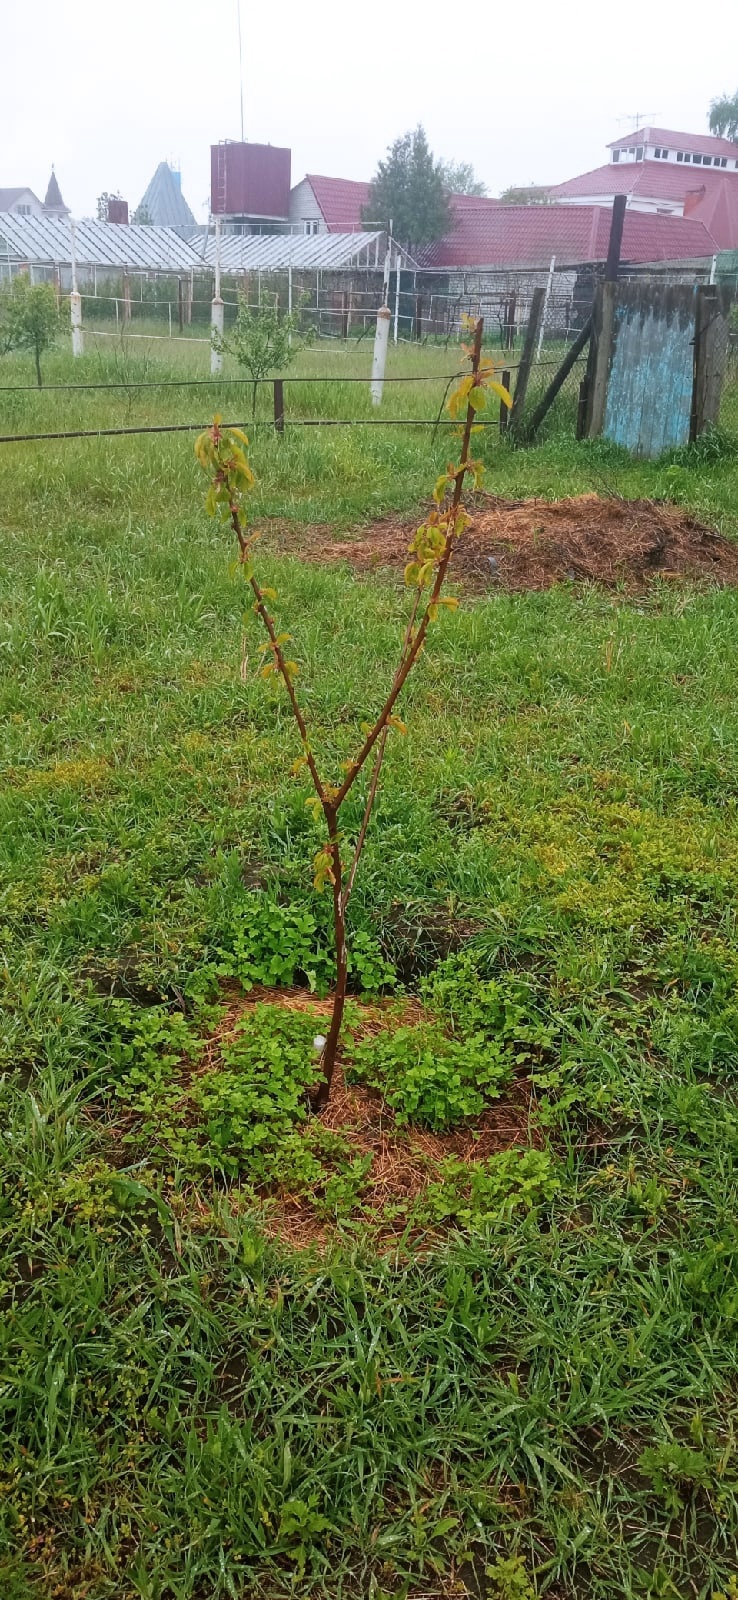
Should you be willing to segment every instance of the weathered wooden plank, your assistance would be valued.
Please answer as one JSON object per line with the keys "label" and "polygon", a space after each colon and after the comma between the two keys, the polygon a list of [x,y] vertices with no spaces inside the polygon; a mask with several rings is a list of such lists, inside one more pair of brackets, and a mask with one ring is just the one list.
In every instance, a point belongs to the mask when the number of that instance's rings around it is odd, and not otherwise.
{"label": "weathered wooden plank", "polygon": [[545,294],[545,287],[538,287],[533,290],[529,319],[519,367],[513,404],[510,415],[510,431],[514,436],[521,431],[523,411],[533,358],[542,317]]}
{"label": "weathered wooden plank", "polygon": [[[693,339],[695,304],[694,287],[687,285],[657,285],[646,283],[617,284],[603,286],[598,353],[590,409],[589,433],[600,433],[641,456],[654,457],[689,437],[693,390]],[[607,354],[608,320],[610,324],[609,360]]]}
{"label": "weathered wooden plank", "polygon": [[588,319],[566,355],[555,375],[524,429],[526,441],[532,440],[568,376],[591,338],[592,320]]}
{"label": "weathered wooden plank", "polygon": [[692,401],[690,425],[690,437],[693,441],[707,428],[718,423],[728,343],[727,303],[724,291],[716,285],[702,285],[697,288],[696,304]]}
{"label": "weathered wooden plank", "polygon": [[602,284],[598,289],[593,312],[593,328],[592,332],[594,355],[590,375],[589,394],[588,437],[596,437],[602,433],[608,389],[608,383],[614,336],[614,315],[616,287],[612,282]]}

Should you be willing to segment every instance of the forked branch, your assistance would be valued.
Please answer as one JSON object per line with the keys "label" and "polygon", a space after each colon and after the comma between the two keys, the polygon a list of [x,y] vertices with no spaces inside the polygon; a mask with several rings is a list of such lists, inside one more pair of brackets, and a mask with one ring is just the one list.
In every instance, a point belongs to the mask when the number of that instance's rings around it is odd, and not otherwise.
{"label": "forked branch", "polygon": [[[196,441],[197,458],[212,478],[206,508],[230,522],[239,544],[239,565],[254,594],[254,608],[266,632],[264,676],[276,673],[283,680],[302,745],[301,764],[306,764],[326,825],[327,841],[314,857],[314,886],[319,890],[329,883],[332,888],[336,978],[329,1032],[321,1056],[321,1077],[311,1104],[317,1111],[329,1098],[344,1013],[348,974],[346,915],[375,802],[390,728],[403,726],[393,711],[441,604],[457,605],[441,595],[455,544],[469,521],[461,507],[466,475],[471,472],[477,482],[481,470],[469,453],[475,417],[486,401],[486,390],[494,390],[509,406],[510,396],[492,377],[492,364],[482,364],[482,319],[474,325],[473,345],[465,350],[472,368],[452,396],[448,406],[453,416],[467,402],[459,458],[438,480],[434,494],[435,509],[415,533],[404,577],[415,593],[394,677],[384,702],[341,783],[334,787],[321,778],[294,682],[298,666],[284,652],[291,635],[279,633],[265,602],[277,597],[258,582],[254,572],[243,507],[244,495],[254,482],[245,452],[249,440],[237,429],[222,429],[219,420]],[[348,866],[341,856],[340,813],[343,805],[373,752],[374,760],[363,815]]]}

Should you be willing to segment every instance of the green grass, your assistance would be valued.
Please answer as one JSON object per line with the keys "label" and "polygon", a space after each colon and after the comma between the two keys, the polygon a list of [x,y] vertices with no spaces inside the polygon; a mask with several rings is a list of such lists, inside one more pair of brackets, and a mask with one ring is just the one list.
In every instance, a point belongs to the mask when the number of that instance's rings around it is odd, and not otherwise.
{"label": "green grass", "polygon": [[[13,1600],[206,1600],[440,1592],[452,1564],[499,1596],[640,1600],[733,1593],[738,1575],[737,1343],[738,777],[737,638],[735,594],[660,584],[636,600],[591,589],[475,599],[441,620],[402,705],[410,736],[394,742],[354,901],[354,925],[372,934],[416,989],[434,961],[434,928],[470,924],[479,972],[519,995],[550,1044],[535,1074],[535,1138],[557,1179],[538,1183],[529,1206],[499,1206],[505,1175],[480,1175],[476,1212],[450,1170],[433,1194],[425,1232],[379,1250],[370,1225],[351,1211],[325,1253],[293,1251],[269,1238],[247,1183],[118,1142],[113,988],[143,1020],[156,1000],[174,1010],[249,903],[255,872],[296,905],[307,902],[317,834],[290,766],[297,749],[282,697],[255,675],[258,635],[247,626],[248,673],[240,678],[243,627],[226,538],[202,513],[203,484],[188,440],[177,437],[2,448],[0,927],[2,933],[0,1587]],[[395,585],[265,551],[262,560],[299,651],[301,684],[323,759],[339,768],[393,663],[405,599]],[[256,429],[254,515],[345,526],[420,503],[449,447],[419,430],[274,434]],[[632,463],[604,445],[577,447],[556,430],[539,450],[515,453],[484,437],[488,487],[508,495],[609,491],[670,496],[734,535],[738,463],[728,452],[688,452],[668,463]],[[2,429],[206,416],[216,402],[129,395],[0,395]],[[296,399],[305,414],[363,400],[311,389]],[[49,381],[98,372],[92,355],[74,369],[61,354],[49,358]],[[442,382],[405,397],[408,414],[434,414]]]}

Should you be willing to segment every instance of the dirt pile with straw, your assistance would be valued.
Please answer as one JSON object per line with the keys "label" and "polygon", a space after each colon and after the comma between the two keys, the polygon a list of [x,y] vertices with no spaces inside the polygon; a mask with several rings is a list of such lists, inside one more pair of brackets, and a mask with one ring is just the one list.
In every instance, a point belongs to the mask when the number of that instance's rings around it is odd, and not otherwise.
{"label": "dirt pile with straw", "polygon": [[[534,499],[515,501],[479,494],[472,508],[472,522],[454,554],[450,574],[471,590],[544,590],[556,584],[595,583],[636,593],[655,579],[684,578],[724,585],[738,585],[738,545],[703,525],[682,508],[645,500],[607,499],[593,493],[557,501]],[[281,529],[277,536],[279,547],[317,562],[347,562],[361,571],[405,567],[407,546],[419,519],[388,518],[336,540],[324,526]]]}

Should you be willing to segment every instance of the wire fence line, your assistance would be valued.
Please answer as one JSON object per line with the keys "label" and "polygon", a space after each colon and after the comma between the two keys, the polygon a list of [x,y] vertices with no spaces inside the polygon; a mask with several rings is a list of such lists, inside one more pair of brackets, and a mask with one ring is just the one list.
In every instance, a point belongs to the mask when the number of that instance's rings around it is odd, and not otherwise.
{"label": "wire fence line", "polygon": [[[44,441],[161,434],[204,431],[212,426],[212,420],[181,424],[160,424],[139,426],[6,435],[0,435],[0,444],[22,443]],[[312,418],[284,420],[280,432],[298,428],[348,428],[357,427],[448,428],[459,429],[459,423],[450,419],[437,418],[417,419],[357,418],[351,419]],[[265,428],[273,429],[275,425],[265,419],[221,422],[221,428]],[[477,419],[474,427],[500,429],[499,419]]]}
{"label": "wire fence line", "polygon": [[[224,379],[218,375],[204,379],[189,379],[139,380],[134,377],[127,381],[77,383],[43,385],[40,394],[61,392],[154,389],[196,387],[236,387],[273,386],[275,377],[264,377],[253,379],[249,377]],[[365,385],[370,381],[367,376],[322,374],[296,375],[285,374],[275,380],[283,383],[304,384],[356,383]],[[383,383],[449,382],[462,374],[458,371],[448,374],[427,374],[384,376]],[[38,384],[23,385],[0,385],[0,393],[28,392],[39,395]]]}

